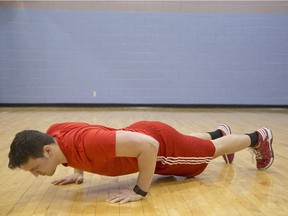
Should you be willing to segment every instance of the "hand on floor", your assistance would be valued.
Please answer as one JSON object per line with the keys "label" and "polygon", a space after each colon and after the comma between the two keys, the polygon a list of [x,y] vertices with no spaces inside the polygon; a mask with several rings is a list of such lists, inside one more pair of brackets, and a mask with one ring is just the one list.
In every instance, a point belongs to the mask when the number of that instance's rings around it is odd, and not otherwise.
{"label": "hand on floor", "polygon": [[134,191],[130,190],[124,190],[122,191],[121,191],[117,194],[110,195],[107,200],[109,202],[114,203],[118,203],[123,204],[129,202],[137,201],[142,199],[143,198],[142,196],[135,193]]}

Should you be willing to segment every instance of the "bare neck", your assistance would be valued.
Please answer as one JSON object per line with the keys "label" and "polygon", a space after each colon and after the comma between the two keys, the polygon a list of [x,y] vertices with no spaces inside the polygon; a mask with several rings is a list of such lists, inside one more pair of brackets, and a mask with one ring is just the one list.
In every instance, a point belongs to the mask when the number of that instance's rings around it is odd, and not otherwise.
{"label": "bare neck", "polygon": [[59,165],[60,164],[67,163],[67,160],[65,156],[61,150],[57,142],[56,141],[55,139],[55,143],[52,148],[53,148],[55,157]]}

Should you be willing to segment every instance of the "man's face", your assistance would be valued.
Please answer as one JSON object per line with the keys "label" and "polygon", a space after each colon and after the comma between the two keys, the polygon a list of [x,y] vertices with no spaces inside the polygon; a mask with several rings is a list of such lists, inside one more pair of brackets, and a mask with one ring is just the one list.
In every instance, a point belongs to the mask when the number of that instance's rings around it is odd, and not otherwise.
{"label": "man's face", "polygon": [[25,171],[29,171],[36,177],[40,175],[47,176],[51,176],[55,173],[57,165],[56,164],[54,161],[55,159],[48,154],[45,154],[44,152],[44,156],[36,159],[32,158],[29,159],[27,163],[21,165],[20,168]]}

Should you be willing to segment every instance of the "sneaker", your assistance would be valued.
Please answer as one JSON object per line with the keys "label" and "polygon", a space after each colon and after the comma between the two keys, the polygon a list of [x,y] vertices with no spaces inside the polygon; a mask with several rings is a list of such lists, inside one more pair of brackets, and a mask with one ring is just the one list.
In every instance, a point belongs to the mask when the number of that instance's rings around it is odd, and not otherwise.
{"label": "sneaker", "polygon": [[[231,134],[231,130],[229,126],[226,124],[222,124],[218,126],[217,130],[221,130],[220,131],[223,137],[224,136],[229,135]],[[231,154],[223,155],[223,158],[226,164],[231,164],[233,162],[234,158],[234,153]]]}
{"label": "sneaker", "polygon": [[264,127],[256,131],[258,134],[258,142],[254,148],[253,146],[253,151],[255,154],[256,158],[257,168],[260,170],[264,170],[270,167],[272,164],[274,160],[274,153],[272,147],[273,137],[271,129],[265,128]]}

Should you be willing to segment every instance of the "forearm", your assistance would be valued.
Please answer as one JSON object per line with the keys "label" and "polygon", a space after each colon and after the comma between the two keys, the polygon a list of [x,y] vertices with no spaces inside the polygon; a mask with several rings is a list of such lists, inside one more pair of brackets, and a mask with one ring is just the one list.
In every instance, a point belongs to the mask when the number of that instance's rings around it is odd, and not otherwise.
{"label": "forearm", "polygon": [[136,183],[142,191],[147,192],[151,184],[152,178],[155,171],[157,156],[159,146],[159,142],[152,137],[147,135],[135,132],[121,131],[116,131],[116,157],[133,157],[137,158],[139,173],[138,178]]}

